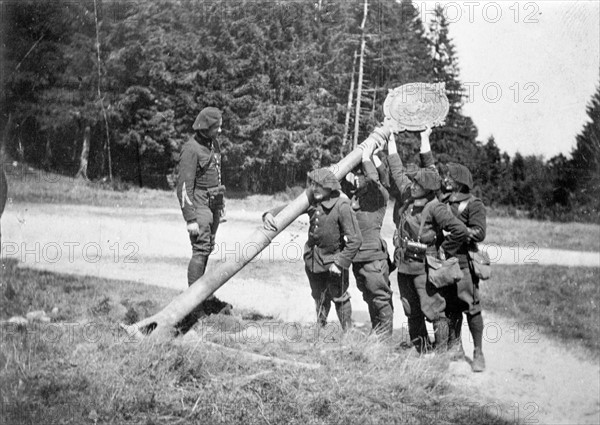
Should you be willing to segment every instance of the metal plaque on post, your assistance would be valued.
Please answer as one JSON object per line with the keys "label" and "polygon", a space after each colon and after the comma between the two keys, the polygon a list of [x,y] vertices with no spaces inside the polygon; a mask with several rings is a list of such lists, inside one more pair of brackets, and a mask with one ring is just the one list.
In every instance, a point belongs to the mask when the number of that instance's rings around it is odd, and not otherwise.
{"label": "metal plaque on post", "polygon": [[433,127],[443,124],[449,110],[449,103],[445,91],[445,83],[439,83],[431,84],[418,82],[406,84],[389,91],[383,106],[385,118],[384,125],[394,132],[407,131],[421,131],[428,127]]}

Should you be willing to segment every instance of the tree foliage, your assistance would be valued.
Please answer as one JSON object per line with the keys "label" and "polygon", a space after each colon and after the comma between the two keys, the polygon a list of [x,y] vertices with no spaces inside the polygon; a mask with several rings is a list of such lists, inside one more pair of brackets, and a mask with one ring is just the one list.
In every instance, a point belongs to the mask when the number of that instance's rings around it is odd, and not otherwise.
{"label": "tree foliage", "polygon": [[[91,128],[89,177],[99,179],[108,175],[108,143],[101,106],[106,107],[113,173],[118,180],[151,187],[167,187],[174,177],[180,146],[188,139],[195,116],[205,106],[217,106],[224,111],[223,135],[224,181],[230,187],[248,191],[274,192],[304,182],[307,170],[339,161],[347,149],[342,140],[355,53],[360,45],[364,0],[337,1],[169,0],[129,2],[38,0],[3,4],[2,25],[2,125],[9,125],[5,149],[12,156],[57,172],[76,174],[85,128]],[[364,91],[360,107],[360,140],[364,139],[383,118],[382,105],[388,90],[408,82],[445,82],[451,107],[445,124],[431,136],[439,161],[460,161],[472,170],[479,192],[487,204],[523,208],[542,216],[554,207],[564,212],[581,205],[598,205],[598,139],[599,93],[594,96],[587,112],[592,119],[579,136],[571,160],[561,155],[546,162],[537,157],[508,156],[500,151],[493,138],[484,143],[477,141],[477,127],[462,111],[465,94],[459,78],[460,69],[443,10],[439,6],[431,23],[423,23],[412,1],[369,0],[369,11],[365,29]],[[418,135],[407,133],[397,139],[402,152],[410,157],[417,154]],[[100,62],[96,55],[96,28],[99,36]]]}

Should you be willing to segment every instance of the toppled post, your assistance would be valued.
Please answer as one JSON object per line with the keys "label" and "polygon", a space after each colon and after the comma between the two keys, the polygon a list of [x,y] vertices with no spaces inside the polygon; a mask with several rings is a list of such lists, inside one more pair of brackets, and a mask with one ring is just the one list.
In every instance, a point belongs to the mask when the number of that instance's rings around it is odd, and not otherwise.
{"label": "toppled post", "polygon": [[[162,310],[156,314],[129,326],[121,325],[131,337],[141,340],[148,336],[152,338],[169,338],[175,334],[175,327],[202,302],[224,284],[268,246],[275,237],[286,228],[299,216],[306,211],[309,205],[309,199],[305,191],[283,209],[275,218],[277,225],[277,231],[266,231],[262,226],[257,228],[247,239],[244,243],[255,248],[239,261],[227,261],[219,263],[196,281],[190,287],[175,298]],[[340,181],[348,173],[362,161],[362,149],[357,147],[339,162],[329,167]],[[361,145],[367,147],[374,145],[383,146],[392,132],[387,125],[375,129]]]}

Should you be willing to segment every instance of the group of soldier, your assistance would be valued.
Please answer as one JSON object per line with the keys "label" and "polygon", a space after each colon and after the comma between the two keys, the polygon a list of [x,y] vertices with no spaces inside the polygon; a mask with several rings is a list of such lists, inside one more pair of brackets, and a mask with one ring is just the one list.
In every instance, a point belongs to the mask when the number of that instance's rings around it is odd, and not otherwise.
{"label": "group of soldier", "polygon": [[[420,132],[420,164],[406,166],[399,156],[394,135],[389,136],[385,146],[362,143],[362,162],[341,183],[329,168],[315,169],[308,174],[309,221],[308,238],[304,251],[304,264],[315,305],[318,325],[325,326],[332,302],[343,330],[348,330],[352,325],[352,308],[348,291],[350,266],[368,308],[373,332],[382,339],[389,341],[393,330],[393,310],[390,272],[397,269],[397,281],[403,308],[407,318],[410,340],[418,352],[424,354],[446,352],[456,358],[464,357],[461,334],[464,312],[474,341],[474,352],[470,367],[478,373],[486,368],[482,350],[483,324],[478,290],[479,282],[474,272],[469,255],[485,237],[486,217],[483,202],[472,195],[473,181],[469,169],[461,164],[450,163],[436,167],[429,140],[431,128]],[[203,275],[223,210],[223,190],[220,174],[220,150],[216,135],[221,131],[222,114],[217,108],[204,108],[193,125],[196,134],[184,146],[181,153],[177,193],[192,244],[192,256],[188,269],[188,281],[190,285]],[[457,257],[463,277],[455,284],[437,288],[429,279],[428,255],[443,259]],[[395,200],[392,218],[395,226],[393,259],[380,233],[391,192]],[[277,230],[277,214],[283,206],[263,213],[263,224],[266,230]],[[219,307],[226,305],[213,296],[200,306],[206,310],[208,305],[216,302]],[[435,338],[432,344],[428,335],[426,321],[432,322]]]}

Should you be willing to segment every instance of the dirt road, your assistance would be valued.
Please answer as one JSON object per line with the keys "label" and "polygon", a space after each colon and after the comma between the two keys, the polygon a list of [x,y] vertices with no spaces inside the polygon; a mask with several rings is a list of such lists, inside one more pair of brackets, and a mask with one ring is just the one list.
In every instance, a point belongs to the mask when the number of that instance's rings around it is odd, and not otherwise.
{"label": "dirt road", "polygon": [[[59,272],[127,280],[184,290],[186,286],[186,267],[190,250],[179,210],[117,209],[96,207],[29,204],[9,204],[2,219],[2,257],[19,259],[23,266]],[[600,424],[600,369],[597,363],[586,360],[578,348],[568,347],[539,332],[534,324],[518,323],[508,318],[485,313],[485,349],[488,368],[484,374],[472,374],[467,362],[453,362],[450,366],[451,382],[473,402],[473,407],[497,412],[510,419],[518,419],[527,423],[560,424]],[[275,239],[274,243],[247,267],[217,292],[218,296],[232,303],[238,308],[252,309],[273,316],[282,321],[309,322],[313,320],[313,305],[304,278],[301,254],[306,235],[306,220],[301,218]],[[239,261],[253,251],[254,245],[243,242],[260,223],[260,213],[251,211],[231,212],[219,231],[217,248],[210,261]],[[490,253],[498,264],[552,264],[600,267],[600,254],[523,248],[523,252],[491,244]],[[351,282],[355,322],[368,322],[368,313],[355,284]],[[399,332],[407,322],[400,308],[396,308],[395,327]],[[467,354],[472,353],[472,345],[465,327],[464,343]],[[396,288],[395,305],[400,306]]]}

